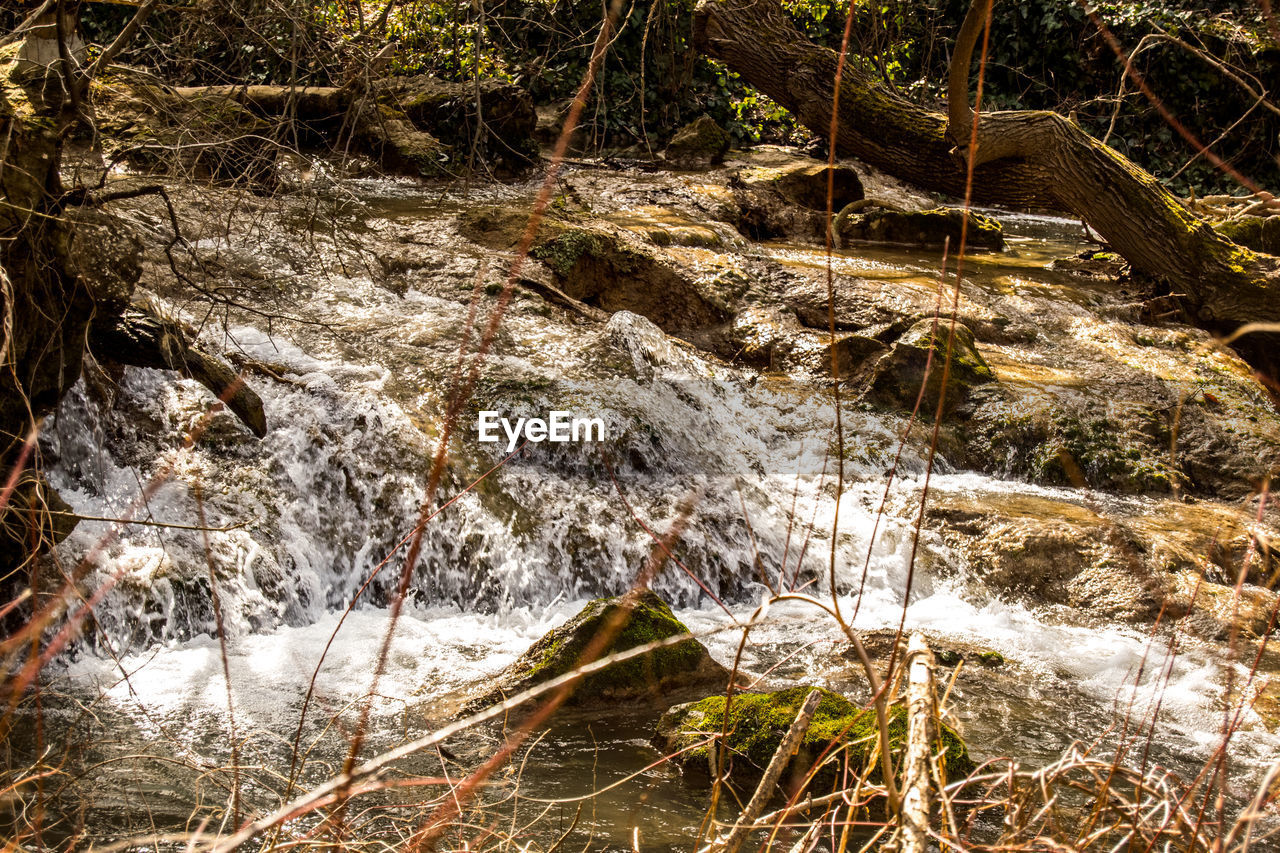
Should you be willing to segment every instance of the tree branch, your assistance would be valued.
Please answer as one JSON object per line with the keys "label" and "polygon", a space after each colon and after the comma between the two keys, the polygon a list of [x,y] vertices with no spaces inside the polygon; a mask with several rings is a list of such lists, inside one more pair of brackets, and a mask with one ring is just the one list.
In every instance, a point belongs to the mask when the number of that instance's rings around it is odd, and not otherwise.
{"label": "tree branch", "polygon": [[85,76],[86,80],[92,80],[116,58],[127,46],[158,5],[159,0],[146,0],[139,6],[138,11],[112,43],[103,51],[86,72]]}

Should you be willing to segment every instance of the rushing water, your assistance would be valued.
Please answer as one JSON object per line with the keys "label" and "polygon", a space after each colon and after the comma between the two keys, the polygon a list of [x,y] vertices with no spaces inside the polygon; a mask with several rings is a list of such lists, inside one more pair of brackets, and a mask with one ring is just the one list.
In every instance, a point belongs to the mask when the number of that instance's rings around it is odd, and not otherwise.
{"label": "rushing water", "polygon": [[[419,513],[474,282],[502,282],[506,261],[458,238],[453,217],[469,203],[398,184],[363,185],[335,224],[347,240],[322,241],[300,268],[286,228],[241,231],[199,247],[227,263],[252,264],[272,289],[259,303],[305,323],[235,314],[205,338],[271,370],[249,374],[265,403],[270,432],[256,442],[226,413],[217,413],[194,449],[180,444],[209,408],[208,392],[167,372],[127,368],[116,383],[91,376],[65,400],[41,445],[56,488],[83,515],[159,522],[159,527],[84,521],[59,552],[67,565],[92,555],[89,585],[114,584],[81,649],[49,673],[44,711],[65,726],[93,785],[88,822],[105,836],[184,825],[201,806],[223,804],[232,716],[251,807],[278,805],[301,710],[314,676],[314,697],[300,741],[312,747],[301,779],[321,781],[341,762],[358,705],[370,689],[407,534]],[[531,445],[430,521],[378,689],[367,755],[421,733],[447,715],[439,698],[496,673],[587,599],[628,589],[653,547],[638,521],[661,532],[692,505],[678,555],[696,580],[669,564],[654,584],[722,662],[731,662],[741,633],[722,629],[750,614],[779,574],[824,595],[836,500],[832,397],[819,378],[739,370],[669,338],[645,318],[621,312],[599,326],[553,314],[536,295],[516,295],[454,442],[439,506],[502,460],[501,450],[474,442],[474,413],[490,408],[521,416],[565,408],[606,420],[609,440],[601,445]],[[964,562],[926,525],[905,624],[1001,652],[1011,663],[1000,673],[964,673],[951,699],[976,756],[1051,761],[1075,739],[1093,740],[1129,707],[1139,719],[1161,702],[1154,760],[1190,773],[1216,746],[1226,698],[1220,647],[1184,639],[1175,658],[1145,629],[1001,600],[967,582]],[[909,441],[875,541],[876,513],[904,419],[844,403],[845,475],[834,561],[845,610],[866,630],[897,626],[902,611],[927,442]],[[539,799],[573,798],[642,770],[659,756],[647,742],[652,710],[602,719],[565,718],[490,793],[520,791],[524,805],[504,805],[504,821],[536,817]],[[1026,216],[1006,222],[1018,233],[1008,253],[972,260],[977,286],[1031,312],[1052,304],[1069,314],[1088,302],[1088,290],[1043,267],[1074,248],[1074,224]],[[705,801],[659,766],[587,803],[581,830],[628,845],[637,826],[646,847],[679,846],[699,824]],[[818,680],[862,694],[835,627],[820,613],[792,604],[773,608],[753,634],[743,665],[780,683]],[[838,254],[836,272],[874,279],[931,303],[939,262],[929,254],[879,249]],[[735,238],[718,249],[674,249],[695,270],[821,268],[824,254],[806,245],[753,246]],[[1078,493],[955,470],[941,459],[929,488],[992,502],[1017,494],[1078,501]],[[1233,745],[1240,794],[1280,743],[1252,718]],[[577,801],[554,803],[532,834],[553,839],[575,819]],[[623,212],[657,190],[619,181],[603,196]],[[492,749],[494,733],[480,731],[452,748],[463,763]],[[209,579],[216,578],[232,682],[226,686]],[[464,772],[432,752],[406,764],[406,773]],[[484,201],[510,202],[529,191],[495,188]],[[343,610],[374,572],[379,575],[344,622]],[[853,598],[870,548],[865,592]],[[1144,499],[1130,498],[1125,511],[1141,513]]]}

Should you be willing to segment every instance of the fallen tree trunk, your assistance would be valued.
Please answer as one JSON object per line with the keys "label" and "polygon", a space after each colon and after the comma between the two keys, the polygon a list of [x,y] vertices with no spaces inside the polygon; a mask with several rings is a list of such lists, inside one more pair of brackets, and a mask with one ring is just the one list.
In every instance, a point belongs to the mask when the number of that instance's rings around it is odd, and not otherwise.
{"label": "fallen tree trunk", "polygon": [[[923,188],[964,197],[969,157],[974,164],[973,201],[1013,207],[1040,206],[1071,212],[1086,221],[1138,272],[1167,283],[1193,323],[1225,337],[1248,323],[1280,323],[1280,259],[1238,246],[1189,211],[1151,175],[1089,135],[1066,118],[1045,110],[983,113],[979,118],[977,146],[969,151],[972,115],[966,92],[973,45],[984,24],[982,2],[971,9],[957,41],[949,89],[950,115],[925,109],[891,93],[859,68],[856,56],[846,63],[838,104],[836,149]],[[800,122],[824,137],[830,134],[837,54],[808,41],[791,23],[776,0],[700,0],[695,13],[694,44],[708,55],[726,63],[764,93],[793,112]],[[1260,374],[1274,381],[1280,374],[1280,334],[1263,330],[1241,337],[1232,344]]]}
{"label": "fallen tree trunk", "polygon": [[228,364],[194,344],[194,337],[177,321],[164,318],[145,305],[132,305],[121,314],[96,317],[89,330],[89,343],[99,358],[113,361],[118,364],[175,371],[202,384],[217,397],[259,438],[266,436],[267,424],[262,400]]}
{"label": "fallen tree trunk", "polygon": [[[95,81],[89,96],[96,109],[98,129],[146,168],[164,150],[217,161],[210,171],[219,177],[238,178],[236,164],[247,163],[250,171],[268,172],[275,159],[275,146],[263,143],[278,139],[298,140],[302,145],[371,154],[389,171],[424,177],[448,176],[458,164],[474,159],[504,174],[518,174],[537,159],[532,137],[537,118],[529,94],[514,84],[489,80],[476,87],[423,76],[380,78],[367,87],[294,87],[282,85],[163,86],[150,78],[120,69]],[[209,150],[209,143],[222,140],[245,147],[245,153],[225,165],[226,151]],[[483,127],[477,128],[478,116],[483,115]]]}

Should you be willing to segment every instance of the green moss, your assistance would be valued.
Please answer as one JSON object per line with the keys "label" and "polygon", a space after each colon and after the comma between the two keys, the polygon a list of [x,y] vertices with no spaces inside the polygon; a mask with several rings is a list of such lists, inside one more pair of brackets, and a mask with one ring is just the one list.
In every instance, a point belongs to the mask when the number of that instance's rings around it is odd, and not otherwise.
{"label": "green moss", "polygon": [[596,257],[604,255],[609,249],[605,235],[583,229],[571,229],[555,238],[535,247],[531,252],[534,257],[544,262],[559,276],[567,277],[583,256]]}
{"label": "green moss", "polygon": [[1236,244],[1261,252],[1280,255],[1280,217],[1272,216],[1268,217],[1248,216],[1234,221],[1215,224],[1215,229]]}
{"label": "green moss", "polygon": [[978,660],[983,664],[987,666],[999,666],[1005,663],[1005,659],[1002,654],[997,651],[991,650],[978,653]]}
{"label": "green moss", "polygon": [[[732,756],[745,759],[757,769],[763,769],[770,761],[812,687],[802,686],[771,693],[735,694],[729,702],[727,734],[724,745]],[[808,768],[835,742],[845,745],[856,773],[874,759],[878,734],[874,710],[859,708],[839,694],[820,688],[822,696],[797,754],[797,761]],[[673,709],[659,727],[678,728],[676,747],[685,747],[725,730],[726,696],[712,696],[694,704]],[[942,726],[936,749],[946,751],[946,769],[950,778],[959,778],[971,772],[974,765],[961,738],[950,728]],[[905,708],[896,705],[890,712],[889,731],[890,748],[897,756],[906,742],[907,718]],[[709,767],[709,744],[688,751],[685,760]],[[817,785],[828,784],[835,776],[835,768],[829,765],[816,775]],[[873,780],[882,778],[877,767],[870,776]]]}
{"label": "green moss", "polygon": [[[625,596],[594,600],[569,622],[541,638],[510,669],[522,689],[564,674],[582,664],[584,654],[625,605]],[[585,678],[575,693],[577,699],[608,695],[643,694],[654,686],[699,669],[711,663],[704,647],[694,638],[612,665]],[[687,627],[675,617],[667,603],[647,589],[634,597],[622,627],[600,657],[688,632]]]}
{"label": "green moss", "polygon": [[973,459],[986,470],[995,470],[1001,474],[1027,477],[1034,482],[1053,485],[1084,485],[1129,493],[1164,493],[1172,490],[1183,474],[1170,460],[1167,451],[1172,431],[1164,415],[1149,409],[1130,409],[1123,420],[1094,416],[1054,407],[1031,412],[1018,412],[1007,409],[986,412],[971,445]]}

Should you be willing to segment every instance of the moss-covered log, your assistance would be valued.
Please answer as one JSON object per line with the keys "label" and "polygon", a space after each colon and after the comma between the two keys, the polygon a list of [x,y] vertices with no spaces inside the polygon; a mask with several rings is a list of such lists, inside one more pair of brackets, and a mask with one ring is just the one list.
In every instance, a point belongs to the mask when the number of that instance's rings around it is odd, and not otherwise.
{"label": "moss-covered log", "polygon": [[[838,101],[836,149],[927,189],[963,197],[970,155],[974,165],[973,201],[1016,207],[1037,206],[1069,211],[1084,219],[1139,272],[1163,281],[1181,300],[1191,322],[1226,336],[1249,322],[1280,322],[1280,258],[1259,254],[1232,242],[1186,209],[1152,176],[1060,115],[1048,111],[984,112],[978,124],[978,145],[970,152],[971,111],[966,98],[973,43],[983,24],[981,13],[971,12],[958,40],[950,89],[950,115],[926,109],[893,94],[862,70],[857,56],[847,61]],[[724,62],[796,116],[799,121],[823,137],[830,134],[837,54],[808,41],[791,23],[776,0],[700,0],[695,17],[695,43],[708,55]],[[1256,333],[1240,338],[1234,345],[1254,367],[1272,378],[1280,374],[1280,334]]]}

